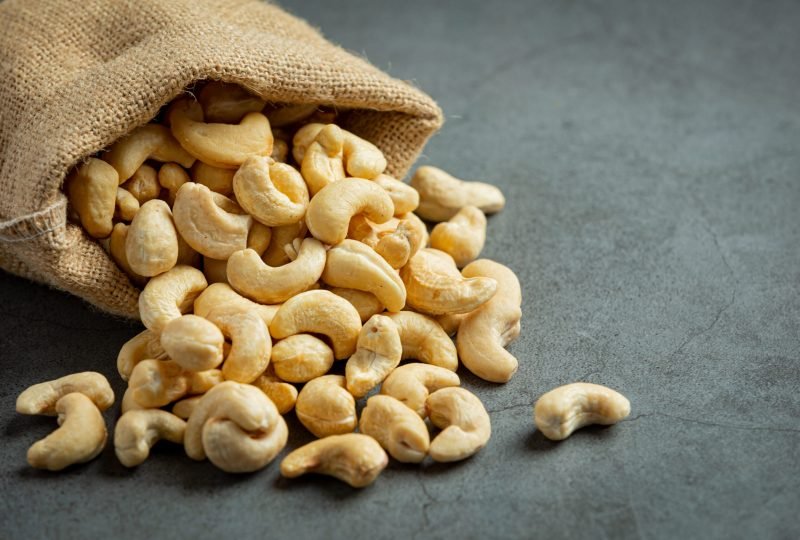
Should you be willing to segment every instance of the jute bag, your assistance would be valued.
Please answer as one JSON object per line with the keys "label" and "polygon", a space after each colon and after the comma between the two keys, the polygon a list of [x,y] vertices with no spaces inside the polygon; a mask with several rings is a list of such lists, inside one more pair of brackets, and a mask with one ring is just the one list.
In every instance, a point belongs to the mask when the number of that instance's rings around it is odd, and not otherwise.
{"label": "jute bag", "polygon": [[82,159],[106,147],[132,129],[149,121],[162,107],[195,81],[209,79],[237,83],[273,103],[320,103],[345,111],[340,117],[341,126],[376,144],[387,155],[390,173],[401,177],[419,154],[428,138],[442,125],[442,113],[431,98],[407,84],[394,79],[329,42],[307,24],[270,4],[254,0],[7,0],[0,3],[0,173],[0,267],[9,272],[71,292],[107,312],[137,319],[138,292],[101,247],[77,226],[67,222],[67,201],[60,188],[68,170]]}

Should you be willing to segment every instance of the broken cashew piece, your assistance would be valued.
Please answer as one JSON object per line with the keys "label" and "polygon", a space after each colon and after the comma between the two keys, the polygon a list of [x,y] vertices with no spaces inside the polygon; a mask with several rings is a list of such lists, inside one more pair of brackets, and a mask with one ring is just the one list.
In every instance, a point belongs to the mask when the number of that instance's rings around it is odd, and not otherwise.
{"label": "broken cashew piece", "polygon": [[548,439],[556,441],[564,440],[577,430],[590,424],[612,425],[627,417],[630,413],[630,401],[621,394],[605,386],[589,383],[573,383],[559,387],[544,394],[537,401],[534,408],[534,420],[537,428]]}
{"label": "broken cashew piece", "polygon": [[501,211],[505,205],[505,198],[500,190],[493,185],[481,182],[470,182],[461,180],[436,167],[428,166],[422,166],[417,169],[409,184],[419,192],[420,200],[416,213],[425,220],[436,222],[446,221],[453,217],[460,209],[468,205],[475,206],[485,213],[489,214]]}
{"label": "broken cashew piece", "polygon": [[205,118],[207,122],[232,124],[240,122],[245,115],[252,112],[260,112],[264,107],[265,101],[236,84],[213,81],[206,84],[198,94],[198,100],[202,107]]}
{"label": "broken cashew piece", "polygon": [[411,409],[393,397],[386,395],[376,395],[369,398],[366,406],[362,411],[359,426],[360,432],[374,438],[389,454],[400,462],[409,463],[419,463],[423,461],[427,454],[430,444],[430,438],[427,427],[423,419]]}
{"label": "broken cashew piece", "polygon": [[159,335],[168,322],[179,317],[190,310],[196,297],[207,287],[207,282],[202,272],[190,266],[178,265],[166,272],[155,277],[150,280],[139,295],[139,311],[142,322],[146,328]]}
{"label": "broken cashew piece", "polygon": [[89,235],[95,238],[105,238],[111,233],[113,226],[113,219],[117,196],[117,189],[119,185],[119,178],[115,169],[104,161],[90,157],[86,162],[74,169],[69,175],[65,182],[66,192],[70,205],[77,213],[83,227]]}
{"label": "broken cashew piece", "polygon": [[206,318],[211,311],[216,308],[222,306],[227,310],[231,310],[244,312],[251,311],[255,313],[263,320],[266,325],[270,324],[280,306],[278,305],[265,305],[254,302],[242,296],[232,289],[228,284],[222,283],[216,283],[209,286],[194,300],[194,314]]}
{"label": "broken cashew piece", "polygon": [[120,184],[126,181],[149,159],[164,162],[174,162],[186,168],[191,167],[195,160],[178,142],[166,127],[158,124],[147,124],[136,129],[124,138],[116,142],[109,151],[102,155],[102,159],[108,163],[118,172]]}
{"label": "broken cashew piece", "polygon": [[218,327],[206,319],[189,313],[173,320],[166,324],[161,334],[161,344],[169,357],[183,368],[190,371],[203,371],[215,368],[223,362],[223,346],[225,339]]}
{"label": "broken cashew piece", "polygon": [[344,158],[344,131],[335,124],[328,124],[319,131],[314,139],[305,150],[301,165],[301,173],[307,184],[309,192],[313,196],[329,184],[345,179]]}
{"label": "broken cashew piece", "polygon": [[437,224],[432,231],[430,237],[431,247],[445,252],[452,256],[457,266],[461,268],[478,257],[485,243],[487,222],[484,213],[476,207],[470,205],[462,208],[448,221]]}
{"label": "broken cashew piece", "polygon": [[309,334],[297,334],[278,341],[272,348],[270,365],[278,377],[285,381],[293,383],[304,383],[326,374],[332,366],[334,361],[333,352],[329,346],[321,340]]}
{"label": "broken cashew piece", "polygon": [[114,434],[114,443],[116,456],[125,467],[135,467],[144,462],[149,456],[151,447],[160,440],[165,440],[179,444],[183,443],[186,422],[173,414],[159,409],[149,409],[147,410],[134,410],[124,413],[117,422]]}
{"label": "broken cashew piece", "polygon": [[361,398],[378,385],[398,366],[402,355],[402,346],[396,324],[388,317],[381,315],[375,315],[364,324],[359,335],[356,351],[347,362],[345,371],[347,390],[357,398]]}
{"label": "broken cashew piece", "polygon": [[129,340],[123,345],[119,352],[117,359],[117,369],[119,374],[123,381],[127,381],[131,373],[136,365],[143,360],[148,359],[156,359],[161,360],[166,359],[167,355],[161,344],[159,335],[151,331],[146,329]]}
{"label": "broken cashew piece", "polygon": [[352,304],[358,312],[362,322],[362,324],[374,315],[384,312],[384,305],[372,294],[368,292],[355,289],[336,287],[332,287],[327,290],[343,298]]}
{"label": "broken cashew piece", "polygon": [[423,418],[427,416],[425,408],[425,403],[430,393],[443,388],[460,386],[460,380],[457,374],[452,371],[433,365],[417,363],[410,363],[397,368],[385,379],[381,387],[381,394],[391,396],[399,401]]}
{"label": "broken cashew piece", "polygon": [[309,381],[299,392],[295,406],[295,411],[299,420],[311,433],[320,438],[354,431],[357,425],[357,418],[355,400],[352,394],[347,391],[345,377],[338,375],[326,375]]}
{"label": "broken cashew piece", "polygon": [[298,171],[289,165],[275,162],[269,157],[261,156],[251,156],[241,166],[235,174],[233,180],[233,188],[239,205],[257,220],[270,227],[293,224],[302,219],[309,204],[309,194],[304,179]]}
{"label": "broken cashew piece", "polygon": [[155,199],[143,204],[129,226],[125,243],[125,251],[128,264],[135,273],[143,276],[152,277],[163,273],[176,266],[179,251],[178,236],[172,217],[172,213],[167,203],[161,200]]}
{"label": "broken cashew piece", "polygon": [[250,383],[257,379],[264,371],[269,363],[272,342],[266,324],[257,314],[251,311],[245,312],[234,310],[222,306],[212,310],[206,315],[207,319],[219,327],[223,334],[231,340],[232,345],[222,367],[222,372],[225,379],[245,383]]}
{"label": "broken cashew piece", "polygon": [[21,393],[16,400],[16,411],[21,414],[32,415],[45,415],[52,416],[57,414],[56,407],[58,401],[64,396],[71,393],[80,393],[86,396],[103,412],[114,404],[114,394],[107,379],[102,374],[95,372],[83,372],[72,374],[53,380],[32,385]]}
{"label": "broken cashew piece", "polygon": [[419,205],[419,193],[411,186],[386,174],[379,174],[373,181],[384,189],[393,201],[396,216],[405,214],[409,212],[413,212]]}
{"label": "broken cashew piece", "polygon": [[449,387],[435,391],[428,396],[425,407],[432,424],[443,430],[431,441],[429,455],[437,462],[450,462],[462,460],[475,454],[487,444],[491,435],[491,424],[489,416],[480,400],[473,394],[460,387]]}
{"label": "broken cashew piece", "polygon": [[410,311],[402,311],[386,315],[394,321],[398,329],[403,351],[401,360],[414,359],[455,372],[458,367],[458,357],[455,345],[446,333],[436,321],[425,315]]}

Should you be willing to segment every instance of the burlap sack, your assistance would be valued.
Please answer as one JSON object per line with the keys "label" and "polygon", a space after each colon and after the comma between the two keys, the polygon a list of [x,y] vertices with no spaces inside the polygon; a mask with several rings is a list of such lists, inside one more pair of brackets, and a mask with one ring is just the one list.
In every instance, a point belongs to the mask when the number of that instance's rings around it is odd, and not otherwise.
{"label": "burlap sack", "polygon": [[150,120],[160,108],[196,80],[211,79],[238,83],[273,103],[320,103],[348,110],[341,119],[342,126],[375,143],[388,156],[389,172],[401,177],[442,122],[441,111],[427,95],[403,82],[394,79],[329,42],[307,24],[270,4],[252,0],[8,0],[0,3],[0,259],[0,267],[8,271],[76,294],[100,309],[136,319],[138,291],[96,242],[66,220],[67,200],[60,190],[67,171],[78,161],[106,147],[132,129]]}

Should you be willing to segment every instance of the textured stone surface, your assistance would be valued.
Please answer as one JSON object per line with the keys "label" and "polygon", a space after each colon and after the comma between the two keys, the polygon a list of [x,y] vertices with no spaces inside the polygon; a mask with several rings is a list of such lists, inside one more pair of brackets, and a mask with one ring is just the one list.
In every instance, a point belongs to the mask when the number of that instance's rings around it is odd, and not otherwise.
{"label": "textured stone surface", "polygon": [[[800,6],[794,2],[619,2],[370,2],[285,2],[345,48],[363,52],[378,66],[431,92],[449,118],[420,163],[437,164],[459,176],[496,182],[508,196],[508,209],[490,220],[485,256],[504,262],[520,274],[525,299],[522,337],[510,349],[520,358],[520,373],[506,386],[485,385],[464,373],[465,384],[482,398],[491,412],[494,435],[485,451],[457,465],[390,466],[373,487],[358,492],[327,478],[279,479],[277,462],[255,475],[229,476],[206,463],[193,463],[177,448],[160,444],[151,459],[133,472],[121,467],[110,446],[97,461],[56,475],[31,470],[24,461],[27,447],[54,427],[54,419],[15,415],[14,397],[29,384],[84,369],[102,370],[123,393],[113,365],[119,348],[138,328],[93,312],[75,298],[0,274],[2,310],[0,408],[0,538],[225,537],[519,538],[539,535],[552,538],[798,537],[800,498],[800,202],[800,39]],[[577,380],[595,381],[619,389],[632,400],[632,418],[610,429],[585,429],[561,444],[549,443],[531,428],[534,398],[556,385]],[[309,439],[292,415],[292,446]]]}

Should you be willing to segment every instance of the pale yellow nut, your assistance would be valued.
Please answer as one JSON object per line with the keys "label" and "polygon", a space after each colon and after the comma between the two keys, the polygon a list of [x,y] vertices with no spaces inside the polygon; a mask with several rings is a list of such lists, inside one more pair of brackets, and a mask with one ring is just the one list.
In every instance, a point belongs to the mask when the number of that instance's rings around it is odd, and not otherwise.
{"label": "pale yellow nut", "polygon": [[68,394],[77,392],[83,394],[93,401],[100,410],[104,411],[114,404],[114,393],[107,380],[102,374],[95,372],[82,372],[68,375],[57,379],[36,384],[29,387],[19,395],[16,401],[16,411],[21,414],[32,415],[45,415],[52,416],[56,414],[56,405],[60,398]]}
{"label": "pale yellow nut", "polygon": [[272,150],[273,138],[269,122],[265,116],[258,112],[247,113],[237,124],[205,123],[201,105],[189,99],[180,99],[173,102],[167,114],[173,135],[187,152],[199,160],[214,167],[235,169],[243,163],[249,156],[256,155],[268,156]]}
{"label": "pale yellow nut", "polygon": [[485,277],[465,278],[458,271],[452,258],[443,252],[427,248],[419,250],[399,272],[406,288],[408,305],[417,311],[432,315],[463,313],[472,311],[489,300],[497,291],[497,284],[495,280]]}
{"label": "pale yellow nut", "polygon": [[178,401],[172,406],[172,414],[184,420],[188,419],[198,403],[202,399],[202,395],[198,396],[194,396],[185,398]]}
{"label": "pale yellow nut", "polygon": [[382,235],[374,249],[383,258],[387,261],[392,268],[398,269],[404,266],[413,254],[420,249],[420,238],[415,235],[415,231],[408,226],[407,222],[401,221],[396,230],[386,234]]}
{"label": "pale yellow nut", "polygon": [[444,368],[451,371],[456,371],[458,364],[458,358],[455,345],[446,333],[435,320],[425,315],[409,311],[399,311],[401,312],[386,314],[397,326],[402,347],[402,360],[415,359],[425,363]]}
{"label": "pale yellow nut", "polygon": [[381,315],[374,315],[364,324],[359,335],[356,351],[348,360],[345,368],[347,390],[357,398],[361,398],[378,385],[399,365],[402,354],[402,347],[397,327],[391,318]]}
{"label": "pale yellow nut", "polygon": [[309,193],[302,176],[291,166],[273,161],[270,157],[258,156],[251,156],[240,166],[233,179],[233,187],[237,200],[241,207],[257,220],[267,226],[278,226],[292,224],[302,220],[309,202]]}
{"label": "pale yellow nut", "polygon": [[453,336],[457,334],[461,324],[467,315],[467,312],[462,314],[445,314],[434,317],[436,321],[449,336]]}
{"label": "pale yellow nut", "polygon": [[[429,233],[426,224],[413,212],[409,212],[409,213],[398,215],[397,218],[406,222],[408,227],[414,230],[414,238],[418,239],[417,243],[421,249],[429,246]],[[412,255],[418,250],[414,250]]]}
{"label": "pale yellow nut", "polygon": [[288,104],[284,105],[272,106],[268,105],[263,111],[269,119],[271,126],[278,128],[288,126],[301,121],[307,118],[316,111],[317,106],[313,104]]}
{"label": "pale yellow nut", "polygon": [[105,446],[107,438],[107,432],[105,422],[100,411],[90,398],[79,392],[74,392],[61,397],[56,404],[55,410],[58,415],[59,428],[43,439],[33,444],[27,452],[28,463],[35,468],[59,471],[73,464],[88,462],[98,456]]}
{"label": "pale yellow nut", "polygon": [[383,312],[385,308],[375,295],[367,292],[354,289],[337,287],[332,287],[327,290],[343,298],[352,304],[358,312],[361,319],[362,323],[366,322],[372,316]]}
{"label": "pale yellow nut", "polygon": [[124,413],[117,422],[114,435],[115,454],[124,467],[135,467],[144,462],[149,456],[151,447],[160,440],[165,440],[178,444],[182,444],[186,425],[185,421],[166,411],[155,409],[149,410],[134,410]]}
{"label": "pale yellow nut", "polygon": [[160,336],[156,333],[146,329],[126,342],[119,351],[117,359],[117,369],[122,380],[127,381],[136,364],[146,359],[166,359],[167,355],[160,343]]}
{"label": "pale yellow nut", "polygon": [[270,334],[278,340],[300,333],[312,333],[325,335],[330,339],[335,358],[342,359],[349,357],[356,350],[356,343],[361,326],[360,318],[355,308],[347,301],[329,291],[315,290],[298,294],[281,305],[269,326]]}
{"label": "pale yellow nut", "polygon": [[420,200],[416,213],[425,220],[436,222],[449,220],[462,208],[469,205],[475,206],[487,214],[498,212],[505,206],[505,198],[500,190],[493,185],[481,182],[471,182],[460,180],[440,169],[430,166],[422,166],[417,169],[411,180],[411,186],[419,192]]}
{"label": "pale yellow nut", "polygon": [[119,183],[125,182],[149,159],[162,162],[174,162],[184,167],[191,167],[195,160],[174,138],[167,127],[157,124],[147,124],[136,129],[128,135],[114,144],[109,151],[102,156],[103,160],[112,165],[119,175]]}
{"label": "pale yellow nut", "polygon": [[115,217],[123,221],[129,222],[133,220],[140,207],[139,201],[128,191],[122,187],[118,187],[116,195],[115,212]]}
{"label": "pale yellow nut", "polygon": [[200,161],[196,161],[191,169],[191,176],[193,181],[203,185],[213,191],[225,196],[230,196],[233,192],[233,180],[236,170],[214,167]]}
{"label": "pale yellow nut", "polygon": [[139,296],[139,314],[144,326],[156,334],[160,334],[164,326],[172,320],[179,317],[190,310],[196,297],[207,287],[207,282],[201,271],[189,266],[179,265],[149,280]]}
{"label": "pale yellow nut", "polygon": [[386,395],[376,395],[369,398],[366,406],[362,411],[359,426],[359,432],[372,437],[394,458],[401,462],[408,463],[419,463],[423,461],[427,454],[430,443],[430,438],[427,427],[422,418],[411,409],[393,397]]}
{"label": "pale yellow nut", "polygon": [[203,272],[209,284],[221,283],[228,284],[227,273],[227,268],[228,260],[223,260],[213,259],[209,257],[203,257]]}
{"label": "pale yellow nut", "polygon": [[465,206],[460,210],[448,221],[437,224],[432,231],[430,237],[431,247],[445,252],[452,256],[456,263],[457,267],[461,268],[478,257],[485,243],[487,222],[484,213],[475,206]]}
{"label": "pale yellow nut", "polygon": [[295,407],[296,414],[301,423],[313,434],[319,438],[353,432],[357,425],[357,420],[355,400],[352,394],[347,391],[345,377],[338,375],[326,375],[307,382],[298,395]]}
{"label": "pale yellow nut", "polygon": [[216,386],[203,396],[192,412],[187,423],[184,439],[186,454],[193,460],[209,459],[214,465],[227,472],[239,473],[259,470],[273,460],[286,444],[288,436],[288,429],[286,423],[270,399],[260,390],[250,385],[227,381]]}
{"label": "pale yellow nut", "polygon": [[125,252],[128,263],[133,271],[137,274],[150,277],[162,274],[174,267],[177,263],[179,250],[178,237],[170,209],[166,202],[156,199],[144,203],[129,226],[125,243]]}
{"label": "pale yellow nut", "polygon": [[326,186],[345,178],[344,159],[344,131],[334,124],[329,124],[320,130],[312,143],[306,148],[301,165],[301,172],[310,193],[313,196]]}
{"label": "pale yellow nut", "polygon": [[173,320],[166,324],[161,334],[161,343],[168,356],[183,368],[190,371],[202,371],[215,368],[223,362],[223,350],[224,336],[217,326],[205,319],[196,315],[188,314]]}
{"label": "pale yellow nut", "polygon": [[284,139],[275,138],[273,142],[273,148],[272,152],[269,156],[275,161],[281,163],[286,163],[289,152],[288,144]]}
{"label": "pale yellow nut", "polygon": [[140,406],[146,408],[155,408],[162,407],[188,394],[190,389],[189,379],[180,365],[171,360],[157,360],[150,359],[139,362],[134,368],[129,379],[129,389],[131,393],[131,398]]}
{"label": "pale yellow nut", "polygon": [[266,102],[262,99],[252,94],[237,84],[213,81],[206,84],[201,90],[198,96],[198,100],[202,107],[206,122],[229,123],[227,124],[238,123],[247,113],[259,112],[263,109]]}
{"label": "pale yellow nut", "polygon": [[191,180],[186,170],[176,163],[165,163],[159,169],[157,177],[159,185],[168,192],[166,199],[171,206],[174,202],[178,189],[184,184],[191,181]]}
{"label": "pale yellow nut", "polygon": [[129,388],[124,391],[120,409],[122,415],[130,411],[137,410],[145,410],[150,408],[141,405],[137,402],[135,400],[133,396],[133,391]]}
{"label": "pale yellow nut", "polygon": [[221,260],[228,259],[232,253],[246,248],[247,240],[252,221],[252,217],[245,213],[236,203],[198,183],[186,183],[178,191],[173,208],[174,223],[181,236],[197,252],[208,257]]}
{"label": "pale yellow nut", "polygon": [[221,370],[217,369],[208,369],[210,370],[198,371],[185,371],[184,376],[188,378],[189,389],[188,393],[192,395],[203,394],[215,386],[223,382],[225,379]]}
{"label": "pale yellow nut", "polygon": [[281,266],[287,263],[291,260],[286,251],[285,247],[292,244],[296,240],[305,238],[307,230],[304,220],[291,225],[276,227],[272,228],[272,237],[268,246],[262,255],[262,259],[268,266],[275,267]]}
{"label": "pale yellow nut", "polygon": [[134,173],[129,180],[122,184],[122,187],[129,191],[134,198],[136,198],[141,205],[158,197],[161,191],[161,187],[158,181],[156,169],[148,165],[144,164],[139,167]]}
{"label": "pale yellow nut", "polygon": [[270,366],[278,377],[285,381],[295,383],[304,383],[326,374],[332,366],[334,361],[333,352],[329,346],[321,340],[309,334],[297,334],[278,341],[272,348]]}
{"label": "pale yellow nut", "polygon": [[630,415],[630,401],[619,393],[605,386],[589,383],[573,383],[559,387],[544,394],[537,401],[534,408],[534,419],[536,427],[548,439],[556,441],[564,440],[577,430],[590,424],[613,425]]}
{"label": "pale yellow nut", "polygon": [[322,242],[333,245],[337,244],[346,238],[350,221],[353,216],[364,213],[365,217],[376,223],[382,223],[392,218],[394,213],[393,203],[387,193],[373,182],[357,178],[348,178],[328,185],[313,197],[307,209],[305,221],[311,234]]}
{"label": "pale yellow nut", "polygon": [[279,305],[263,305],[252,301],[236,293],[229,285],[222,283],[217,283],[211,285],[200,294],[196,299],[194,303],[194,314],[206,318],[211,311],[219,307],[229,310],[244,312],[252,311],[259,316],[266,325],[270,324],[275,314],[280,307]]}
{"label": "pale yellow nut", "polygon": [[111,233],[119,179],[117,172],[104,161],[90,157],[86,162],[79,165],[70,173],[65,182],[65,190],[71,207],[78,214],[83,228],[94,238],[105,238]]}
{"label": "pale yellow nut", "polygon": [[518,360],[503,348],[519,336],[522,298],[520,284],[515,274],[509,268],[488,259],[482,259],[469,264],[461,273],[467,278],[486,277],[493,279],[498,285],[496,294],[487,302],[465,316],[459,328],[456,340],[459,356],[464,366],[477,376],[491,382],[506,383],[518,369]]}
{"label": "pale yellow nut", "polygon": [[387,162],[385,157],[381,151],[373,144],[348,131],[344,131],[345,136],[344,143],[344,153],[345,167],[349,176],[370,179],[374,179],[384,172],[387,166]]}
{"label": "pale yellow nut", "polygon": [[209,321],[213,322],[232,343],[231,348],[223,364],[222,373],[226,380],[231,380],[243,383],[250,383],[259,377],[264,371],[269,363],[271,348],[271,340],[266,323],[253,311],[242,312],[238,310],[221,306],[210,311],[206,316]]}
{"label": "pale yellow nut", "polygon": [[396,216],[412,212],[419,206],[419,194],[413,187],[395,178],[385,174],[379,174],[373,181],[385,190],[389,195],[393,202]]}
{"label": "pale yellow nut", "polygon": [[298,392],[295,386],[282,380],[270,371],[271,363],[266,372],[260,376],[254,381],[251,384],[260,390],[274,403],[280,414],[286,414],[292,410],[295,406],[298,395]]}
{"label": "pale yellow nut", "polygon": [[428,396],[425,407],[432,424],[443,430],[432,440],[428,454],[437,462],[449,462],[463,460],[475,454],[487,444],[491,435],[491,424],[489,416],[480,400],[473,394],[460,387],[449,387],[435,391]]}
{"label": "pale yellow nut", "polygon": [[314,473],[332,476],[356,488],[365,487],[373,483],[382,470],[388,465],[388,456],[375,439],[366,435],[354,434],[335,435],[309,443],[295,450],[286,456],[281,463],[281,475],[288,478],[294,478],[309,473]]}
{"label": "pale yellow nut", "polygon": [[248,234],[247,243],[247,248],[253,250],[261,257],[267,249],[272,239],[272,229],[256,221],[254,221]]}
{"label": "pale yellow nut", "polygon": [[327,125],[319,123],[308,123],[297,130],[294,135],[292,141],[292,152],[295,163],[302,164],[307,149],[315,140],[320,131]]}
{"label": "pale yellow nut", "polygon": [[457,374],[452,371],[433,365],[417,363],[410,363],[397,368],[384,380],[381,386],[381,394],[391,396],[416,412],[420,417],[425,418],[427,414],[425,407],[425,403],[430,393],[443,388],[459,386],[460,380]]}
{"label": "pale yellow nut", "polygon": [[140,286],[144,286],[148,278],[133,271],[128,261],[125,247],[129,229],[129,225],[122,223],[115,224],[109,237],[108,251],[114,261],[128,276],[133,283]]}

